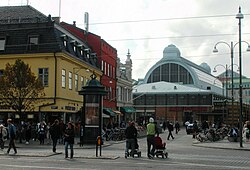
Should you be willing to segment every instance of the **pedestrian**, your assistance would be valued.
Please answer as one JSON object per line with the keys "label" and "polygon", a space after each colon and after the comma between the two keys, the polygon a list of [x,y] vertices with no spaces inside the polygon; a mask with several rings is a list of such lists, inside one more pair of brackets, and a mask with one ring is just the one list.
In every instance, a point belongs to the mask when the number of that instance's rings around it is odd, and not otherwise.
{"label": "pedestrian", "polygon": [[193,126],[193,137],[195,140],[197,133],[198,135],[199,130],[198,126],[197,121],[194,121]]}
{"label": "pedestrian", "polygon": [[136,130],[135,125],[133,121],[131,122],[129,122],[129,126],[125,129],[126,142],[125,157],[126,159],[129,154],[129,150],[131,147],[131,154],[130,156],[134,157],[135,147],[136,147],[137,135],[137,128]]}
{"label": "pedestrian", "polygon": [[[147,155],[149,159],[152,159],[154,157],[155,149],[155,135],[159,133],[158,132],[155,122],[154,124],[154,119],[152,117],[149,119],[149,123],[147,125],[147,148],[148,146],[147,151]],[[152,150],[151,148],[152,146]]]}
{"label": "pedestrian", "polygon": [[176,133],[177,135],[180,130],[180,125],[178,121],[176,121],[175,126]]}
{"label": "pedestrian", "polygon": [[250,121],[246,121],[246,142],[249,142],[250,140]]}
{"label": "pedestrian", "polygon": [[167,139],[168,141],[170,137],[173,139],[174,139],[174,137],[172,133],[173,129],[174,131],[173,123],[171,122],[169,122],[168,127],[167,126],[169,133]]}
{"label": "pedestrian", "polygon": [[26,144],[29,144],[29,142],[31,138],[31,133],[32,129],[31,124],[32,123],[28,122],[25,127],[25,136]]}
{"label": "pedestrian", "polygon": [[46,127],[44,122],[41,122],[38,128],[38,133],[39,137],[40,145],[43,145],[44,144],[46,129]]}
{"label": "pedestrian", "polygon": [[0,127],[0,147],[3,151],[4,147],[4,144],[7,139],[7,131],[5,127],[1,124]]}
{"label": "pedestrian", "polygon": [[187,128],[190,123],[188,120],[185,122],[186,131],[187,133]]}
{"label": "pedestrian", "polygon": [[166,121],[164,121],[162,126],[164,131],[166,130]]}
{"label": "pedestrian", "polygon": [[66,126],[63,121],[64,120],[60,120],[59,124],[60,128],[60,133],[61,131],[60,135],[59,144],[64,144],[64,132],[66,128]]}
{"label": "pedestrian", "polygon": [[74,132],[74,127],[72,123],[70,122],[69,122],[67,127],[64,133],[65,141],[65,158],[68,158],[68,146],[70,146],[70,159],[72,159],[74,154],[73,146],[74,142],[75,133]]}
{"label": "pedestrian", "polygon": [[18,153],[17,152],[17,150],[15,145],[16,131],[16,127],[13,123],[12,119],[8,119],[7,122],[8,126],[9,138],[9,146],[7,152],[8,155],[9,153],[11,148],[15,149],[14,150],[14,154]]}
{"label": "pedestrian", "polygon": [[52,151],[55,152],[56,152],[56,147],[58,140],[59,140],[61,131],[60,130],[59,120],[57,118],[52,125],[50,127],[49,131],[52,141],[53,146]]}

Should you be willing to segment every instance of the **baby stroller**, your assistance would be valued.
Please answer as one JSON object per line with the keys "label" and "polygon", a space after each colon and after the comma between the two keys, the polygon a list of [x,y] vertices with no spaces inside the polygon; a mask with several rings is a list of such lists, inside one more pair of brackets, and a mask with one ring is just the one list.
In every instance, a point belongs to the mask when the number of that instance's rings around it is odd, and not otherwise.
{"label": "baby stroller", "polygon": [[155,146],[156,144],[155,149],[155,153],[154,155],[158,158],[160,156],[163,158],[167,158],[168,156],[168,152],[166,150],[166,143],[161,141],[163,140],[158,136],[156,137],[155,138]]}
{"label": "baby stroller", "polygon": [[[139,140],[135,139],[135,147],[134,156],[137,155],[137,157],[141,157],[141,151],[139,149],[138,141]],[[130,145],[128,153],[125,153],[125,158],[130,157],[128,156],[132,156],[132,152],[131,154],[132,150],[130,149],[132,149]]]}

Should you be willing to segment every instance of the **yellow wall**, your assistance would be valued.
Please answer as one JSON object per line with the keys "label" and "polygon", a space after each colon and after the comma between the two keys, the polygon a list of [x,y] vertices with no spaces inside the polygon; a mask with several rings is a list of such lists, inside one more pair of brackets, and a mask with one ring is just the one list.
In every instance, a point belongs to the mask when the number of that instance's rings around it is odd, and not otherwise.
{"label": "yellow wall", "polygon": [[[49,68],[49,82],[48,87],[45,87],[45,97],[43,101],[39,105],[45,105],[53,103],[55,84],[55,70],[56,72],[57,79],[56,84],[57,87],[56,92],[56,104],[46,106],[40,108],[41,111],[54,112],[75,112],[79,110],[82,105],[83,101],[83,96],[78,95],[78,91],[75,90],[75,74],[78,74],[78,87],[80,91],[81,85],[81,76],[84,77],[85,82],[90,79],[90,76],[94,71],[97,76],[98,81],[102,73],[100,70],[96,70],[91,66],[83,62],[77,58],[75,58],[66,53],[44,53],[42,54],[29,54],[7,55],[1,55],[0,60],[0,69],[5,69],[5,65],[8,63],[13,64],[18,59],[20,59],[26,63],[30,65],[32,72],[38,77],[38,68]],[[66,69],[66,87],[62,89],[62,69]],[[72,90],[69,90],[69,71],[72,72]],[[75,110],[69,110],[65,109],[65,106],[75,107]],[[55,65],[57,59],[57,71],[55,69]],[[36,107],[35,111],[38,111],[40,109]],[[86,72],[86,69],[91,70]],[[57,107],[50,107],[55,106]]]}

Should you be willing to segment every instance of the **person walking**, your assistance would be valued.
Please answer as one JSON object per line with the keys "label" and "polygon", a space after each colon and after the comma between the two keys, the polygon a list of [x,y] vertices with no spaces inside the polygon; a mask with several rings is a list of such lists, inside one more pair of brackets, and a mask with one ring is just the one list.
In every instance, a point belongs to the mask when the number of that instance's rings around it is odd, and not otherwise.
{"label": "person walking", "polygon": [[176,121],[175,126],[175,130],[177,135],[180,130],[180,125],[178,121]]}
{"label": "person walking", "polygon": [[17,152],[17,150],[15,145],[16,129],[15,124],[14,126],[12,119],[8,119],[7,122],[8,126],[9,138],[9,146],[7,152],[8,155],[9,153],[11,148],[15,149],[14,150],[15,155]]}
{"label": "person walking", "polygon": [[[154,124],[154,119],[152,117],[149,119],[149,123],[147,125],[147,148],[148,146],[147,151],[147,155],[149,159],[152,159],[154,157],[155,149],[155,135],[159,133],[158,132],[155,122]],[[152,146],[152,150],[151,148]]]}
{"label": "person walking", "polygon": [[137,139],[137,128],[136,130],[135,125],[133,121],[131,122],[129,122],[129,126],[125,129],[126,142],[125,157],[126,158],[128,157],[129,153],[129,148],[131,148],[131,154],[130,156],[134,157],[135,148]]}
{"label": "person walking", "polygon": [[25,126],[25,136],[26,144],[29,144],[29,142],[31,138],[31,131],[32,129],[31,124],[29,121]]}
{"label": "person walking", "polygon": [[68,158],[68,146],[70,146],[70,159],[72,159],[74,154],[73,146],[74,142],[75,133],[74,131],[74,127],[72,123],[70,122],[69,122],[67,127],[64,133],[65,141],[65,158]]}
{"label": "person walking", "polygon": [[164,121],[162,126],[164,131],[166,130],[166,121]]}
{"label": "person walking", "polygon": [[174,129],[172,122],[169,122],[168,127],[167,126],[169,133],[167,139],[168,141],[170,137],[173,139],[174,139],[174,137],[172,133],[172,132]]}
{"label": "person walking", "polygon": [[7,139],[7,131],[5,127],[1,124],[0,127],[0,147],[3,151],[4,147],[4,144]]}
{"label": "person walking", "polygon": [[52,151],[55,152],[56,152],[56,146],[58,141],[60,137],[61,130],[60,129],[59,120],[56,119],[52,125],[50,127],[49,131],[52,141],[53,147]]}
{"label": "person walking", "polygon": [[195,140],[197,133],[198,135],[199,130],[198,126],[197,121],[194,121],[193,126],[193,137]]}
{"label": "person walking", "polygon": [[39,137],[40,145],[43,145],[44,144],[46,129],[46,127],[44,122],[41,122],[39,126],[38,131]]}

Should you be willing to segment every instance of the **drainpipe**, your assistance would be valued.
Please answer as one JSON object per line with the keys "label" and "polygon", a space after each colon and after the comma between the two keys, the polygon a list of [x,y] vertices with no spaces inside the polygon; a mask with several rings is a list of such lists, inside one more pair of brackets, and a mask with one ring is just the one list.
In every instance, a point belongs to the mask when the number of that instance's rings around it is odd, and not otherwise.
{"label": "drainpipe", "polygon": [[55,76],[54,83],[54,94],[53,101],[52,103],[44,104],[39,106],[39,118],[40,122],[42,121],[42,117],[41,108],[44,107],[56,104],[57,90],[57,82],[56,84],[57,78],[57,61],[56,52],[53,53],[55,61],[54,69],[55,67],[54,72]]}

